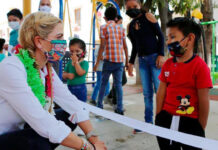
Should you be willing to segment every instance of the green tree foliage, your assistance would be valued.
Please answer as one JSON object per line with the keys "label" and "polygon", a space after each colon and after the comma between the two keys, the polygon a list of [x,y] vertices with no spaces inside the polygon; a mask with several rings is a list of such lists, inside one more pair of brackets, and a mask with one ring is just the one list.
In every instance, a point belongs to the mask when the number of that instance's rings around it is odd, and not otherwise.
{"label": "green tree foliage", "polygon": [[188,17],[190,17],[190,11],[201,7],[201,0],[170,0],[169,3],[172,7],[174,12],[179,14],[184,15]]}
{"label": "green tree foliage", "polygon": [[[163,7],[167,5],[165,5],[166,1],[171,7],[169,7],[173,10],[169,10],[176,13],[187,16],[190,15],[186,13],[188,13],[192,10],[196,9],[201,7],[201,4],[203,0],[166,0],[168,1],[160,0],[140,0],[142,4],[146,10],[150,10],[153,14],[160,6]],[[121,8],[125,8],[125,0],[115,0]]]}

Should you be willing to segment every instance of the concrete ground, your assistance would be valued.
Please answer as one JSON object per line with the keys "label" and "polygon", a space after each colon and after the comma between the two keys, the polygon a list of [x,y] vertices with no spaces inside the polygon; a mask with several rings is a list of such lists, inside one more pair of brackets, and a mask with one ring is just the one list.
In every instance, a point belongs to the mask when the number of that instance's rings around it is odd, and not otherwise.
{"label": "concrete ground", "polygon": [[[110,120],[101,120],[97,119],[90,113],[90,117],[95,129],[96,129],[100,139],[105,142],[106,146],[107,146],[108,150],[159,150],[158,145],[155,136],[146,133],[134,134],[132,133],[133,129],[117,123]],[[126,110],[125,115],[126,116],[143,121],[144,115],[144,105],[142,91],[141,87],[134,85],[134,78],[129,78],[127,85],[124,86],[124,106]],[[215,139],[218,140],[218,101],[210,100],[210,111],[208,123],[206,130],[206,134],[207,138]],[[112,111],[111,105],[105,104],[104,106],[107,111]],[[70,149],[60,146],[55,150],[68,150]],[[89,93],[90,94],[93,88],[88,87]],[[154,104],[154,111],[155,109],[155,102]]]}

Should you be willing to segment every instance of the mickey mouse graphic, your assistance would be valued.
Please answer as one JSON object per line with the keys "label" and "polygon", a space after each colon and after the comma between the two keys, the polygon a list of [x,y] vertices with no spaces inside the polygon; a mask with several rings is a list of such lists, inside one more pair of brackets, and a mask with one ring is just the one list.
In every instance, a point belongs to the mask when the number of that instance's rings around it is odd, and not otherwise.
{"label": "mickey mouse graphic", "polygon": [[178,107],[179,110],[176,111],[177,114],[182,114],[183,115],[188,114],[192,114],[194,110],[194,107],[192,106],[190,106],[190,100],[191,96],[189,95],[184,96],[186,97],[178,96],[177,95],[177,100],[181,101],[180,102],[180,105]]}

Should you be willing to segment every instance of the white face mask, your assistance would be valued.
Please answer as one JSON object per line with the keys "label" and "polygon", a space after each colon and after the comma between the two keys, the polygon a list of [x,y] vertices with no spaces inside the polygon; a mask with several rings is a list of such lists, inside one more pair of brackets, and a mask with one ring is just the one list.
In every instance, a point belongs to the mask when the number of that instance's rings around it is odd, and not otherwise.
{"label": "white face mask", "polygon": [[44,12],[50,13],[51,9],[51,7],[47,6],[40,6],[39,11]]}
{"label": "white face mask", "polygon": [[12,21],[8,23],[10,28],[12,28],[14,30],[18,30],[20,27],[20,25],[18,21]]}

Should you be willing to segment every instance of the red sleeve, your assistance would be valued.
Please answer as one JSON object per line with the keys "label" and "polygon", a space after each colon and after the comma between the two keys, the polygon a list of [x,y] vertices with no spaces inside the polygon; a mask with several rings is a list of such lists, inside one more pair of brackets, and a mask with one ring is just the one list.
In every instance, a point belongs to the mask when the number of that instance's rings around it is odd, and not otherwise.
{"label": "red sleeve", "polygon": [[200,68],[197,73],[196,86],[198,89],[205,88],[211,88],[213,87],[211,78],[210,74],[210,70],[206,64],[205,63],[201,65]]}
{"label": "red sleeve", "polygon": [[167,64],[167,63],[166,61],[161,69],[161,72],[159,76],[159,80],[163,82],[167,82],[165,75],[165,71]]}

